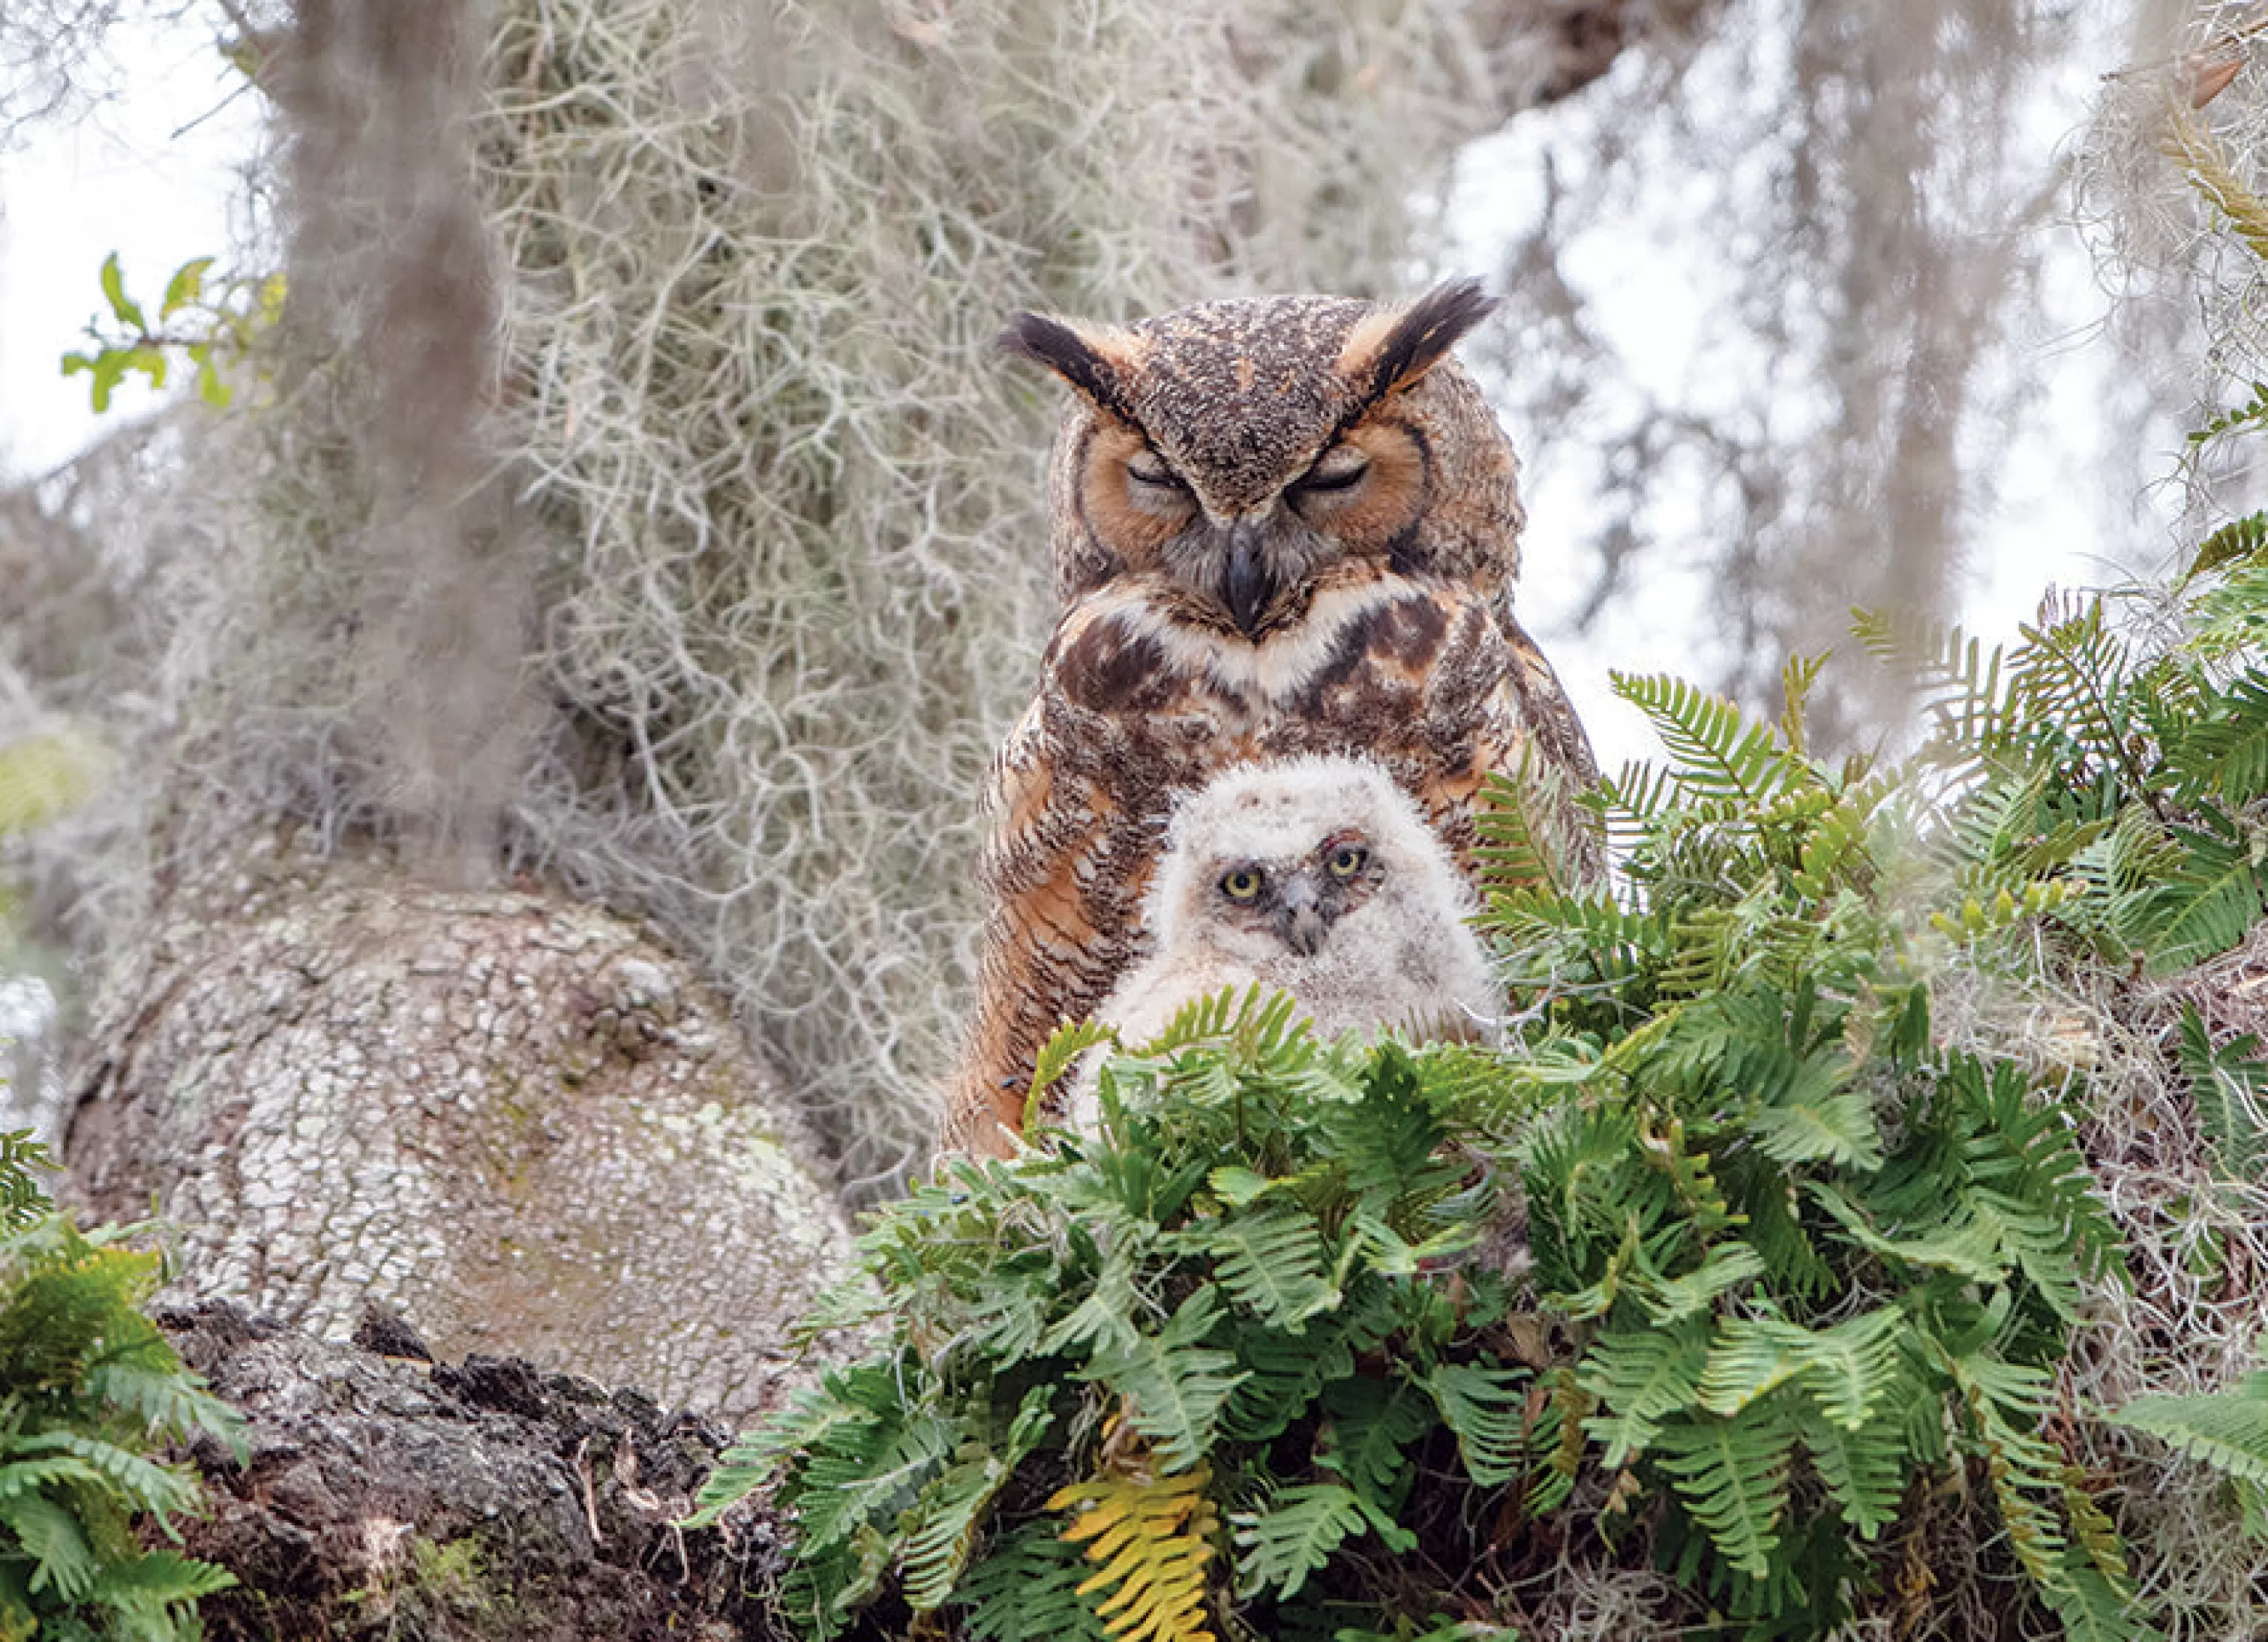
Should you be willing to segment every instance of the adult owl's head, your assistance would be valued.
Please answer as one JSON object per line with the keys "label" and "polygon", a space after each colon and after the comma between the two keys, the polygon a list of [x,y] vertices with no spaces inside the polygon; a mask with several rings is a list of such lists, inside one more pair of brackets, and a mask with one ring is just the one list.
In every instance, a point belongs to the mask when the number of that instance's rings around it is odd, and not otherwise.
{"label": "adult owl's head", "polygon": [[1461,280],[1398,307],[1326,297],[1295,296],[1202,304],[1119,328],[1024,313],[1003,333],[1003,348],[1050,368],[1076,391],[1057,443],[1052,482],[1058,586],[1068,600],[1120,576],[1134,575],[1174,596],[1186,613],[1257,639],[1303,612],[1314,591],[1335,576],[1395,572],[1506,580],[1514,572],[1520,515],[1513,452],[1470,378],[1448,356],[1454,344],[1495,306],[1476,281]]}

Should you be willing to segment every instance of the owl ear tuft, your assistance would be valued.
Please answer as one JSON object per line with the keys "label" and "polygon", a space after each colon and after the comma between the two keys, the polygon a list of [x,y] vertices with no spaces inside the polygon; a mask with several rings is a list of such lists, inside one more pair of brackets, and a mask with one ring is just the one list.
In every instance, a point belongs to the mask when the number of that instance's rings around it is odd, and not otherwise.
{"label": "owl ear tuft", "polygon": [[1130,356],[1130,339],[1122,333],[1101,327],[1087,327],[1048,315],[1023,312],[1014,317],[996,341],[1005,353],[1033,361],[1049,369],[1101,408],[1125,418],[1125,371],[1133,362]]}
{"label": "owl ear tuft", "polygon": [[1366,373],[1370,385],[1368,403],[1411,385],[1440,362],[1469,331],[1498,306],[1498,300],[1487,295],[1480,279],[1469,277],[1444,283],[1403,307],[1386,311],[1359,324],[1349,336],[1341,356],[1343,366],[1358,378]]}

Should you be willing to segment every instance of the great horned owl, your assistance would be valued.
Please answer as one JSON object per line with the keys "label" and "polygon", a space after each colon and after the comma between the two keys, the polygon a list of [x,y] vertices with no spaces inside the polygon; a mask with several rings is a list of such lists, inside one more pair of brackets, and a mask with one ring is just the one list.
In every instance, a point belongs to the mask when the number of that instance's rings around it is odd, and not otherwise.
{"label": "great horned owl", "polygon": [[1469,280],[1397,307],[1318,296],[1210,303],[1117,328],[1025,314],[1003,336],[1005,348],[1050,368],[1075,390],[1055,447],[1051,482],[1055,571],[1064,611],[1043,659],[1038,693],[996,760],[983,880],[993,897],[969,1047],[947,1107],[946,1147],[1001,1153],[1012,1146],[1037,1052],[1061,1022],[1088,1015],[1138,954],[1138,914],[1170,806],[1226,766],[1313,752],[1363,753],[1387,768],[1469,869],[1476,795],[1486,775],[1526,769],[1542,788],[1571,874],[1595,871],[1597,844],[1567,803],[1595,774],[1587,740],[1548,664],[1513,619],[1511,597],[1521,521],[1513,453],[1476,386],[1448,351],[1494,304]]}
{"label": "great horned owl", "polygon": [[1124,975],[1096,1013],[1130,1045],[1154,1038],[1188,1001],[1232,987],[1287,991],[1323,1037],[1399,1028],[1418,1040],[1491,1037],[1502,1001],[1469,918],[1478,909],[1473,889],[1413,803],[1375,763],[1345,757],[1313,756],[1229,769],[1177,807],[1143,907],[1142,929],[1150,952]]}

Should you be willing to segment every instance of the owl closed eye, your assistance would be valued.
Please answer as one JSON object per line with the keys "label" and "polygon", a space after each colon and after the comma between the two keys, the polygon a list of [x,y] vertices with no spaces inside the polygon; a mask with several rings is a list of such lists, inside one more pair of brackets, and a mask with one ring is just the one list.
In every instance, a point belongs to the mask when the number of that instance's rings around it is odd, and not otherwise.
{"label": "owl closed eye", "polygon": [[[1116,575],[1145,575],[1249,638],[1296,617],[1317,575],[1336,566],[1380,561],[1418,548],[1410,533],[1441,487],[1421,424],[1427,407],[1403,402],[1463,331],[1492,306],[1474,283],[1450,285],[1403,312],[1314,297],[1219,306],[1168,319],[1211,320],[1221,346],[1207,356],[1166,344],[1142,326],[1123,331],[1025,315],[1003,339],[1012,349],[1050,366],[1092,399],[1092,420],[1059,458],[1059,476],[1086,528],[1066,571],[1069,591]],[[1266,405],[1270,418],[1264,428],[1190,415],[1194,406],[1233,398]],[[1341,332],[1336,349],[1322,356],[1304,324],[1311,308],[1322,333]]]}

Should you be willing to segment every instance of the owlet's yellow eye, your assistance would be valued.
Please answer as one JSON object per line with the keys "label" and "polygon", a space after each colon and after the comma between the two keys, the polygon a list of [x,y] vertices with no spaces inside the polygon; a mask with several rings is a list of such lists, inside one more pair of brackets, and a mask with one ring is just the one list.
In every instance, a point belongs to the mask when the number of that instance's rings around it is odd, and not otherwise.
{"label": "owlet's yellow eye", "polygon": [[1367,851],[1359,846],[1343,845],[1332,852],[1326,862],[1327,869],[1333,877],[1342,880],[1351,879],[1362,870],[1367,861]]}
{"label": "owlet's yellow eye", "polygon": [[1221,891],[1232,900],[1247,903],[1256,898],[1263,887],[1263,876],[1258,869],[1251,868],[1236,868],[1225,874],[1219,883]]}

